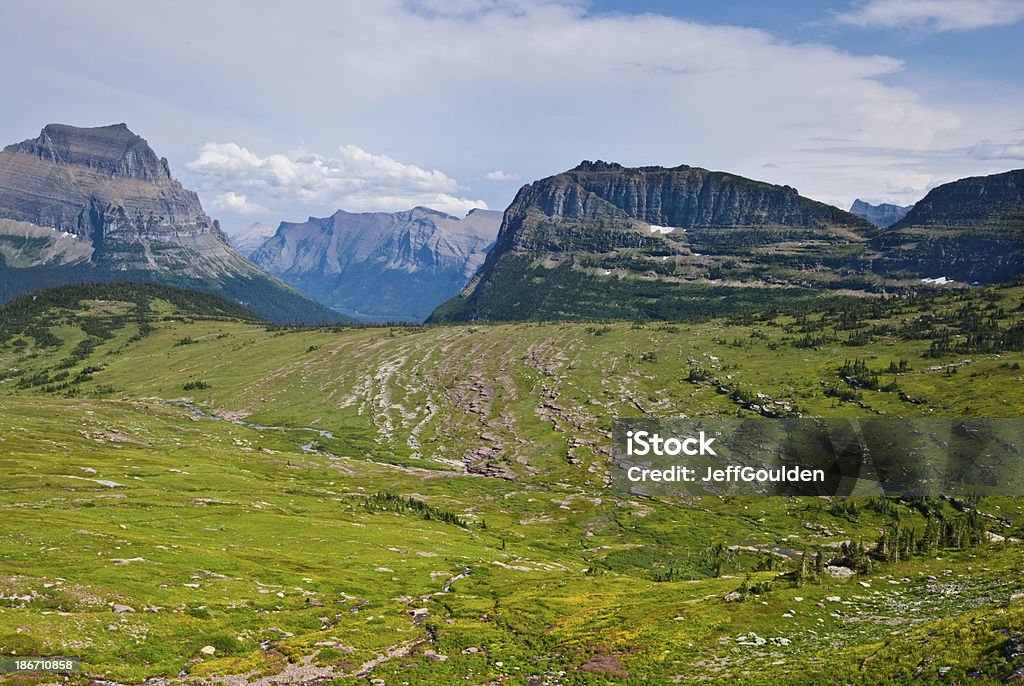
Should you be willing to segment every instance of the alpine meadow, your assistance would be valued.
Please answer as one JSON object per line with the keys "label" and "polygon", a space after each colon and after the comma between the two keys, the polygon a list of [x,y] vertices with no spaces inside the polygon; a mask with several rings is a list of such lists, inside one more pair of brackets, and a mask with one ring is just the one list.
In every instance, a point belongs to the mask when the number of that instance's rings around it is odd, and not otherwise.
{"label": "alpine meadow", "polygon": [[707,3],[607,0],[298,0],[294,3],[5,0],[0,148],[0,686],[638,686],[642,685],[863,686],[1024,684],[1024,72],[1024,0],[855,0]]}

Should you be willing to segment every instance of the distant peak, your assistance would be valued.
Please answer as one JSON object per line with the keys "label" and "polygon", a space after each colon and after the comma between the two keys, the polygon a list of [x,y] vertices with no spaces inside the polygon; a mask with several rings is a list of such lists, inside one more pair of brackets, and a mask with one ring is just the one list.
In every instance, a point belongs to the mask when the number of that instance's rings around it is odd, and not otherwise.
{"label": "distant peak", "polygon": [[884,203],[874,205],[858,198],[852,203],[849,212],[862,218],[881,228],[887,228],[901,219],[908,213],[912,206],[899,206],[894,204]]}
{"label": "distant peak", "polygon": [[413,216],[439,218],[458,220],[460,218],[442,211],[423,206],[417,206],[408,212]]}

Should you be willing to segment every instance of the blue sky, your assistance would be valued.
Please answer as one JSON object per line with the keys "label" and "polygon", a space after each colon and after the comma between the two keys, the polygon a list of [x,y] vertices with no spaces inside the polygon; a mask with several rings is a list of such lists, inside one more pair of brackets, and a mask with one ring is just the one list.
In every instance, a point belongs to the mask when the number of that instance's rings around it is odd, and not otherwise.
{"label": "blue sky", "polygon": [[845,207],[855,198],[908,204],[941,182],[1024,166],[1024,0],[839,0],[835,2],[627,2],[606,0],[296,0],[288,5],[256,0],[183,1],[174,5],[123,1],[6,0],[0,4],[0,24],[13,28],[1,43],[0,141],[13,142],[34,136],[49,121],[88,126],[124,122],[147,139],[228,230],[259,221],[270,224],[345,210],[399,210],[421,203],[460,215],[475,205],[503,210],[522,184],[570,168],[583,159],[607,159],[629,164],[696,165],[795,186],[805,195]]}

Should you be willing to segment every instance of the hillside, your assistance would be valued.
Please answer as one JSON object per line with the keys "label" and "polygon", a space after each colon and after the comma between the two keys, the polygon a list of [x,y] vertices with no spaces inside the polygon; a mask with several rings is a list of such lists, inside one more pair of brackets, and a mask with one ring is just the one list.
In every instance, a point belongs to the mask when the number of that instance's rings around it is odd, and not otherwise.
{"label": "hillside", "polygon": [[121,124],[88,129],[51,123],[36,137],[0,150],[0,297],[7,299],[45,286],[84,281],[147,281],[202,290],[229,298],[271,320],[286,322],[338,322],[340,317],[251,265],[231,246],[218,224],[205,213],[196,194],[173,179],[166,159],[157,157],[146,141]]}
{"label": "hillside", "polygon": [[911,274],[937,278],[942,276],[959,281],[990,283],[1011,279],[1024,272],[1024,169],[987,176],[966,178],[934,188],[901,220],[875,238],[872,244],[882,253],[875,269],[896,276]]}
{"label": "hillside", "polygon": [[57,312],[74,313],[87,308],[90,302],[130,302],[142,309],[135,315],[140,323],[146,321],[149,305],[156,300],[174,307],[187,316],[221,318],[257,323],[263,321],[250,311],[236,303],[205,293],[155,284],[129,283],[116,284],[86,283],[42,289],[0,304],[0,339],[6,340],[23,331],[25,327],[34,327],[39,320],[43,320]]}
{"label": "hillside", "polygon": [[402,212],[351,213],[339,211],[327,218],[311,218],[301,223],[282,222],[276,233],[250,254],[253,262],[281,278],[296,288],[343,314],[380,321],[423,321],[441,303],[458,293],[476,272],[495,238],[503,215],[499,211],[473,210],[461,219],[424,207]]}
{"label": "hillside", "polygon": [[507,210],[494,248],[470,286],[432,314],[432,321],[592,319],[675,319],[732,309],[755,303],[769,304],[813,299],[821,288],[871,288],[876,280],[865,274],[867,240],[878,231],[871,224],[837,208],[802,197],[795,189],[689,166],[628,168],[606,162],[585,162],[573,169],[523,187]]}
{"label": "hillside", "polygon": [[[1024,665],[1015,645],[1024,640],[1024,586],[1019,576],[1022,500],[755,498],[645,499],[620,496],[608,488],[610,423],[614,417],[732,416],[903,417],[1021,417],[1024,285],[707,320],[704,324],[541,324],[331,329],[268,328],[212,302],[177,301],[169,292],[96,289],[23,301],[0,341],[0,463],[4,468],[0,644],[20,654],[80,654],[86,676],[122,682],[207,683],[225,674],[274,675],[283,685],[323,680],[396,682],[663,683],[698,681],[774,684],[905,683],[944,679],[1001,684]],[[916,543],[903,557],[874,546],[881,539],[934,526],[945,522],[963,538]],[[816,563],[851,569],[851,577],[814,570]],[[844,541],[862,542],[871,553],[843,550]]]}

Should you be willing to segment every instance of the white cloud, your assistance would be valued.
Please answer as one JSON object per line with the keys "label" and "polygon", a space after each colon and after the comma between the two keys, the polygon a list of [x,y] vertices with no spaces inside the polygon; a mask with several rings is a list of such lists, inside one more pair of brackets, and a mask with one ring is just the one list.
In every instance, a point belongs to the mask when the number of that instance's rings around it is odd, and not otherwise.
{"label": "white cloud", "polygon": [[1024,160],[1024,140],[1020,140],[1013,143],[998,143],[986,140],[980,142],[969,148],[968,152],[971,157],[978,160]]}
{"label": "white cloud", "polygon": [[245,194],[238,194],[230,191],[216,196],[213,202],[213,208],[220,209],[240,214],[265,214],[270,212],[268,208],[258,204],[249,202]]}
{"label": "white cloud", "polygon": [[[374,154],[352,144],[339,147],[337,156],[331,157],[300,151],[272,154],[262,157],[235,143],[206,143],[201,149],[197,158],[185,165],[206,190],[227,189],[217,195],[214,205],[230,211],[247,214],[271,214],[269,207],[285,209],[298,202],[313,211],[328,213],[338,209],[353,211],[396,211],[422,205],[459,216],[474,208],[487,208],[486,202],[456,196],[461,189],[455,180],[438,170],[426,170],[414,165],[401,163],[385,155]],[[262,204],[248,203],[247,196],[259,198]]]}
{"label": "white cloud", "polygon": [[484,178],[489,181],[502,182],[520,180],[520,175],[510,174],[500,170],[496,170],[487,173]]}
{"label": "white cloud", "polygon": [[[268,2],[255,12],[246,0],[189,3],[187,13],[170,3],[4,0],[0,5],[23,25],[42,25],[63,40],[41,43],[29,32],[13,32],[0,43],[0,59],[25,68],[0,72],[0,88],[18,95],[18,106],[0,124],[10,142],[33,134],[43,122],[59,117],[83,125],[125,121],[167,158],[186,185],[198,187],[204,200],[231,192],[274,211],[266,220],[352,209],[432,204],[457,214],[480,197],[499,209],[511,201],[511,184],[485,181],[489,171],[514,170],[525,181],[553,175],[586,159],[608,159],[630,165],[698,165],[794,186],[809,196],[846,206],[855,198],[894,188],[906,194],[891,201],[914,201],[934,182],[1007,169],[1006,159],[985,148],[966,152],[980,141],[1018,141],[1024,98],[1021,76],[995,69],[966,76],[929,57],[943,52],[937,41],[909,62],[867,50],[905,50],[904,41],[846,50],[818,42],[794,42],[755,28],[709,24],[629,9],[615,13],[595,12],[587,0],[305,0],[294,7]],[[837,3],[847,8],[844,22],[943,29],[1012,22],[1022,1],[867,0]],[[364,151],[389,152],[389,163],[361,160],[355,150],[332,152],[343,141],[357,141]],[[949,48],[952,66],[974,66],[964,45]],[[90,40],[99,34],[120,36],[116,45]],[[460,189],[453,179],[474,180],[473,190]],[[126,63],[123,54],[147,54],[147,59]],[[419,176],[398,159],[419,161]],[[698,3],[673,3],[680,15]],[[258,50],[268,37],[273,36],[274,50]],[[299,146],[321,154],[285,152]],[[221,142],[198,153],[204,141]]]}
{"label": "white cloud", "polygon": [[861,3],[852,10],[838,15],[840,21],[857,26],[890,28],[907,27],[936,31],[965,30],[1013,24],[1024,18],[1024,0],[868,0]]}

